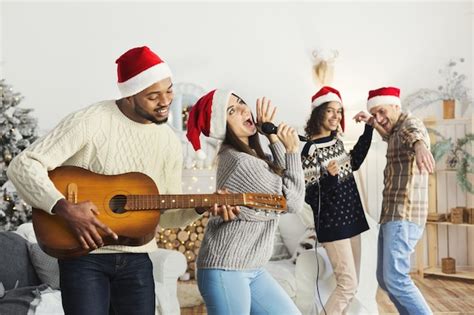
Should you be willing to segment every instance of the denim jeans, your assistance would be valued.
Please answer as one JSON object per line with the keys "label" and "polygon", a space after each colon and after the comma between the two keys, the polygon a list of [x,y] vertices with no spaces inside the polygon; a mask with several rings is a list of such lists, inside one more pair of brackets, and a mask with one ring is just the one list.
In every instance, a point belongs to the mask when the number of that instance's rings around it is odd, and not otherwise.
{"label": "denim jeans", "polygon": [[237,315],[260,314],[285,315],[302,314],[300,312],[286,292],[268,272],[262,268],[252,270],[240,270],[236,271],[232,270],[214,269],[199,269],[197,277],[199,290],[205,302],[208,314],[211,315]]}
{"label": "denim jeans", "polygon": [[411,279],[409,274],[410,270],[410,256],[413,252],[416,244],[422,238],[424,227],[420,226],[415,223],[407,221],[393,221],[385,223],[380,226],[378,242],[377,280],[381,288],[387,292],[389,297],[394,304],[401,315],[415,315],[433,314],[420,292]]}
{"label": "denim jeans", "polygon": [[81,315],[134,314],[140,314],[155,315],[155,302],[154,283],[152,271],[152,263],[147,253],[125,253],[123,254],[91,254],[73,259],[59,260],[60,276],[60,283],[63,309],[66,315],[75,314]]}

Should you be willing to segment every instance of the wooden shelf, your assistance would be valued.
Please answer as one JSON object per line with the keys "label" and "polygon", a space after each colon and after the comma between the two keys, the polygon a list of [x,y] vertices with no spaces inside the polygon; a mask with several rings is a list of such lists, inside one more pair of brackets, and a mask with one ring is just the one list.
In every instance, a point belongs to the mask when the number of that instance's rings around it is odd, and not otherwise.
{"label": "wooden shelf", "polygon": [[[416,269],[419,276],[430,275],[463,280],[474,280],[474,261],[469,253],[472,248],[472,240],[470,239],[474,229],[470,229],[474,224],[462,223],[457,224],[450,221],[427,221],[425,228],[424,239],[419,241],[416,247]],[[443,158],[443,163],[438,163],[434,173],[428,177],[428,203],[430,212],[445,214],[449,213],[451,208],[461,205],[465,205],[469,208],[474,207],[474,199],[469,193],[461,191],[455,178],[456,170],[450,168]],[[474,115],[469,115],[469,117],[452,119],[442,119],[432,118],[424,120],[425,125],[436,130],[446,137],[456,140],[463,134],[472,133],[474,129]],[[459,261],[463,261],[463,265],[469,265],[469,267],[463,266],[456,266],[457,273],[453,274],[448,274],[441,272],[441,260],[440,253],[445,256],[449,249],[450,244],[449,239],[451,234],[457,242],[451,242],[455,249],[450,253]],[[440,140],[434,133],[429,133],[432,145]]]}
{"label": "wooden shelf", "polygon": [[444,225],[459,226],[470,227],[474,227],[474,224],[461,223],[457,224],[445,221],[427,221],[426,224]]}
{"label": "wooden shelf", "polygon": [[423,271],[425,275],[431,275],[447,277],[454,278],[463,279],[474,280],[474,268],[472,267],[460,266],[456,266],[456,273],[454,274],[447,274],[442,272],[440,267],[431,267],[427,268]]}
{"label": "wooden shelf", "polygon": [[424,123],[430,127],[431,127],[431,125],[441,124],[444,125],[452,125],[465,124],[470,122],[471,118],[466,117],[464,118],[444,119],[428,118],[423,120]]}

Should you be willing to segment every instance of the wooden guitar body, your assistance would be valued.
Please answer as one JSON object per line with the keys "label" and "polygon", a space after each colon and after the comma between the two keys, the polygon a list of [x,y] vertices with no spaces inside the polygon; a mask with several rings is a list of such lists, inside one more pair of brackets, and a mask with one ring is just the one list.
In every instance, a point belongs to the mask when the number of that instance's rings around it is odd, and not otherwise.
{"label": "wooden guitar body", "polygon": [[[108,237],[103,237],[105,246],[116,244],[136,246],[145,244],[155,237],[155,230],[159,222],[160,212],[152,209],[148,211],[126,211],[122,213],[116,213],[110,208],[122,202],[115,196],[138,195],[158,195],[158,190],[152,179],[141,173],[129,173],[118,175],[99,175],[81,168],[64,166],[49,172],[50,178],[61,193],[69,199],[68,192],[68,186],[72,183],[77,184],[77,202],[90,200],[96,205],[99,211],[98,219],[110,227],[119,237],[118,241]],[[49,255],[60,258],[73,257],[87,254],[90,250],[83,249],[65,221],[58,216],[49,214],[42,210],[33,208],[33,224],[39,246]]]}

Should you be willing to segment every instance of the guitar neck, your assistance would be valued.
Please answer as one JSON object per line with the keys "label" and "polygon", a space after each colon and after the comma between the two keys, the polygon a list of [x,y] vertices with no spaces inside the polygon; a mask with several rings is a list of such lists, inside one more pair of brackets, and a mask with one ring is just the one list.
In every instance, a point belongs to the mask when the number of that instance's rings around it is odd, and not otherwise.
{"label": "guitar neck", "polygon": [[130,211],[137,210],[152,209],[161,210],[183,208],[210,207],[215,204],[222,205],[246,205],[245,194],[227,194],[223,195],[213,194],[192,194],[190,195],[126,195],[127,200],[125,206],[125,210]]}

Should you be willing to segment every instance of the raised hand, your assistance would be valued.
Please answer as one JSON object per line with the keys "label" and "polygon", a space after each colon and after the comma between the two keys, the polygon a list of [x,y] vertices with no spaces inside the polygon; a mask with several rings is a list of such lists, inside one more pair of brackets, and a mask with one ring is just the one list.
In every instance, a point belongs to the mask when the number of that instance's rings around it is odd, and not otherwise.
{"label": "raised hand", "polygon": [[287,153],[297,153],[299,150],[299,139],[296,130],[292,127],[284,123],[282,123],[278,126],[277,135],[278,139],[282,142],[285,147]]}
{"label": "raised hand", "polygon": [[363,111],[361,111],[354,116],[353,119],[358,123],[362,121],[371,126],[383,137],[387,135],[387,133],[383,128],[382,126],[378,124],[374,116]]}
{"label": "raised hand", "polygon": [[374,126],[375,118],[371,115],[368,113],[364,111],[360,111],[360,112],[356,114],[353,118],[357,123],[361,122],[365,122],[367,124],[371,126]]}
{"label": "raised hand", "polygon": [[261,132],[261,125],[266,122],[273,122],[276,112],[276,107],[275,107],[271,104],[271,100],[266,98],[267,97],[265,97],[257,99],[256,104],[257,122],[256,124],[259,129],[259,132]]}

